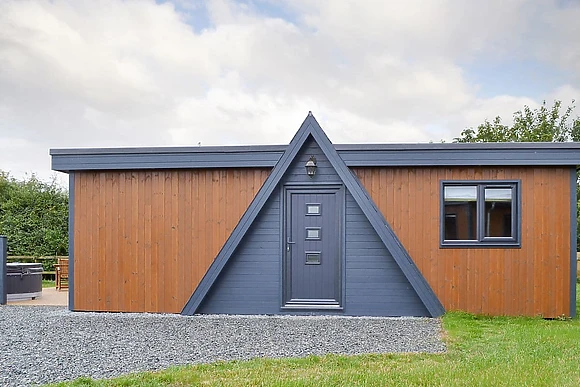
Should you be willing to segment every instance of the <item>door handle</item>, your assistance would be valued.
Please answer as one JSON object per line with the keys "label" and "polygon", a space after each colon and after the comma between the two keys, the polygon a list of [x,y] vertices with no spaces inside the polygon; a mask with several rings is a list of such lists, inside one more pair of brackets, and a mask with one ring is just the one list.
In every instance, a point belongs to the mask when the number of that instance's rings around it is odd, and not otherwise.
{"label": "door handle", "polygon": [[289,236],[288,238],[287,236],[287,252],[290,252],[290,246],[291,244],[295,244],[296,242],[291,241]]}

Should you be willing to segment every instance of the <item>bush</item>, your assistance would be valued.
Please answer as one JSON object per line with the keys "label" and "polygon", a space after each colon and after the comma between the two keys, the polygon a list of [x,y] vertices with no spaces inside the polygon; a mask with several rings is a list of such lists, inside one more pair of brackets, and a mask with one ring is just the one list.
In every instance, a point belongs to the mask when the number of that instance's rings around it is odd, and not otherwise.
{"label": "bush", "polygon": [[47,183],[40,181],[34,174],[29,178],[19,181],[12,177],[7,173],[0,171],[0,234],[8,236],[8,255],[29,256],[43,256],[68,255],[68,192],[54,181]]}

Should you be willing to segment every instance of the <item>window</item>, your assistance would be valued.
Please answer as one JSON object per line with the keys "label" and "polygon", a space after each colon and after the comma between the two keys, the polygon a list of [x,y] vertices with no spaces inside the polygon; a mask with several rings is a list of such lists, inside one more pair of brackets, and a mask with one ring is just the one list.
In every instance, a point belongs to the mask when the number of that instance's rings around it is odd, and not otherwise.
{"label": "window", "polygon": [[509,181],[443,181],[442,185],[441,224],[441,245],[456,247],[494,247],[519,246],[520,241],[519,196],[518,192],[519,182]]}

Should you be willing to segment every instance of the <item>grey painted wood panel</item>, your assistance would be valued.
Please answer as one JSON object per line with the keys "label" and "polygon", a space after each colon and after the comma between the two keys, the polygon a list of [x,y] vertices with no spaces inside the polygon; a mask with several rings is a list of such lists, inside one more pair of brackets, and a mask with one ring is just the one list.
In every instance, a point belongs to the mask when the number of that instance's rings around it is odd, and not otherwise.
{"label": "grey painted wood panel", "polygon": [[[297,155],[295,159],[291,164],[283,179],[283,183],[288,184],[300,184],[304,183],[308,184],[331,183],[342,183],[340,178],[323,152],[311,137],[305,143],[303,147]],[[316,157],[317,165],[316,174],[314,178],[308,177],[304,166],[311,156]]]}
{"label": "grey painted wood panel", "polygon": [[[198,309],[198,313],[235,314],[275,314],[279,312],[280,306],[280,275],[281,271],[280,262],[280,223],[279,219],[280,203],[279,193],[275,192],[268,200],[249,231],[245,235],[238,249],[224,268]],[[264,222],[263,220],[277,218],[276,222]],[[268,248],[263,248],[264,244],[268,244]]]}
{"label": "grey painted wood panel", "polygon": [[346,302],[345,313],[351,315],[400,316],[410,315],[415,316],[429,316],[429,313],[405,276],[379,238],[351,195],[347,192],[346,199],[347,212],[346,225]]}

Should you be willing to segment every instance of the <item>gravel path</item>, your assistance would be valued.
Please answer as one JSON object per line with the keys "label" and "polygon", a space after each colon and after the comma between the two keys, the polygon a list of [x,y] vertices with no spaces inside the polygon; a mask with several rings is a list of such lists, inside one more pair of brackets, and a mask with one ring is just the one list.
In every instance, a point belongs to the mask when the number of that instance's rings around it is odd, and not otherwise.
{"label": "gravel path", "polygon": [[348,354],[397,352],[445,352],[445,347],[441,340],[440,320],[421,318],[309,317],[281,316],[222,316],[212,315],[187,317],[176,315],[114,313],[87,313],[71,312],[61,307],[31,306],[0,306],[0,385],[15,386],[70,380],[82,376],[106,378],[137,371],[162,369],[172,365],[261,357],[299,357],[315,354],[337,353]]}

